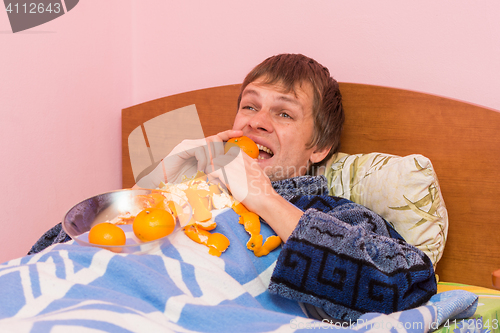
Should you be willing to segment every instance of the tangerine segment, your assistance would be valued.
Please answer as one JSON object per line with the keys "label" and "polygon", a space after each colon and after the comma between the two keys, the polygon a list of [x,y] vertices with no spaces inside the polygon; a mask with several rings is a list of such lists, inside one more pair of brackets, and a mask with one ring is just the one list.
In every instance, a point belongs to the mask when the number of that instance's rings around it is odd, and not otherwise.
{"label": "tangerine segment", "polygon": [[228,140],[225,146],[225,153],[227,153],[231,147],[236,146],[240,147],[240,149],[252,158],[255,159],[259,156],[259,150],[257,145],[254,141],[249,138],[245,136],[234,138]]}
{"label": "tangerine segment", "polygon": [[169,212],[163,209],[155,208],[148,208],[141,211],[135,218],[133,224],[133,229],[134,233],[139,240],[146,242],[158,239],[171,234],[175,228],[175,219]]}
{"label": "tangerine segment", "polygon": [[264,256],[268,254],[275,249],[281,244],[281,238],[278,236],[274,235],[268,237],[263,245],[258,249],[254,251],[255,256],[259,257]]}
{"label": "tangerine segment", "polygon": [[[105,222],[106,223],[101,223],[94,226],[91,229],[88,236],[90,243],[99,245],[103,245],[120,246],[125,245],[126,241],[126,237],[124,231],[119,227],[111,223]],[[117,252],[121,252],[120,248]]]}

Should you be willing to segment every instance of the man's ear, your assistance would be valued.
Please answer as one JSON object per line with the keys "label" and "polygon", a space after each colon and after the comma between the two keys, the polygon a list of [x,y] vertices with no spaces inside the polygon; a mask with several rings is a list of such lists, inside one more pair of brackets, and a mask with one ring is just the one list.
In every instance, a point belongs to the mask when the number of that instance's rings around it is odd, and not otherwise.
{"label": "man's ear", "polygon": [[310,162],[314,164],[322,161],[328,154],[331,149],[331,147],[327,147],[320,150],[315,148],[310,157]]}

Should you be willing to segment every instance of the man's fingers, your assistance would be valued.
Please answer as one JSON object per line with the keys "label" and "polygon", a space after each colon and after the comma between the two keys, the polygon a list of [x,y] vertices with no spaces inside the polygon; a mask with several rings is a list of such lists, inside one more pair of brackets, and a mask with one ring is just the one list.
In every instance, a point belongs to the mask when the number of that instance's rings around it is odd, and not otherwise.
{"label": "man's fingers", "polygon": [[216,156],[222,155],[225,153],[224,150],[224,142],[213,142],[213,151],[214,153],[213,158],[218,157]]}
{"label": "man's fingers", "polygon": [[198,170],[203,171],[207,168],[207,164],[209,164],[210,160],[209,156],[208,155],[208,148],[205,144],[205,146],[202,146],[195,149],[195,157],[198,161],[197,166],[198,166]]}
{"label": "man's fingers", "polygon": [[[170,181],[178,178],[179,173],[185,171],[190,171],[195,168],[208,174],[223,166],[215,166],[212,160],[224,155],[224,142],[233,137],[241,136],[243,132],[238,130],[228,130],[207,138],[195,140],[184,140],[171,151],[164,161],[165,165],[160,175]],[[232,152],[227,164],[236,157],[237,153]]]}
{"label": "man's fingers", "polygon": [[225,142],[232,138],[242,136],[243,134],[244,133],[240,130],[226,130],[228,131],[221,132],[216,135],[220,140]]}

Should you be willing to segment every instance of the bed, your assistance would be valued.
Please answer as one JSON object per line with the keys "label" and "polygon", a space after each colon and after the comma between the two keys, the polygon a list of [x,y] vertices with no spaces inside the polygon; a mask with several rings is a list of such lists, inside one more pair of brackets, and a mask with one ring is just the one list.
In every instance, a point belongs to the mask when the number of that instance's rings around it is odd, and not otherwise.
{"label": "bed", "polygon": [[[408,181],[424,180],[425,199],[417,200],[405,195],[402,203],[389,205],[389,214],[414,214],[416,223],[402,231],[410,237],[412,232],[419,232],[415,242],[433,258],[439,282],[437,295],[426,305],[410,310],[388,314],[367,313],[350,329],[360,331],[388,331],[392,328],[414,332],[466,330],[499,331],[500,292],[492,288],[492,277],[500,262],[500,236],[496,231],[496,209],[500,194],[497,171],[500,167],[500,115],[497,111],[442,97],[399,89],[351,83],[340,83],[346,117],[341,152],[325,163],[320,171],[328,178],[331,193],[358,200],[373,200],[393,186],[394,173],[411,175]],[[279,251],[274,251],[260,261],[238,250],[238,243],[244,244],[245,232],[228,227],[236,216],[231,209],[219,215],[221,231],[232,236],[231,251],[218,258],[203,255],[196,246],[187,244],[180,236],[169,240],[157,255],[127,256],[93,248],[82,247],[72,242],[53,245],[40,253],[0,264],[0,287],[0,298],[13,300],[11,305],[0,306],[0,327],[14,331],[33,332],[63,329],[129,332],[160,331],[205,331],[294,332],[314,328],[349,329],[342,325],[306,319],[297,304],[267,295],[265,286]],[[181,138],[194,139],[215,134],[232,127],[240,85],[230,85],[181,93],[122,109],[122,164],[123,188],[131,188],[141,176],[151,171]],[[202,267],[193,266],[201,257]],[[363,193],[378,194],[366,199]],[[272,233],[263,226],[262,234]],[[226,272],[232,272],[230,278],[224,279]],[[397,182],[407,181],[399,177]]]}
{"label": "bed", "polygon": [[[495,214],[500,198],[500,182],[498,171],[500,167],[500,137],[497,133],[500,128],[500,112],[486,108],[442,97],[405,90],[362,84],[340,83],[346,115],[346,121],[341,142],[341,151],[350,154],[381,152],[403,156],[416,153],[424,155],[431,160],[438,177],[450,221],[445,250],[437,268],[441,280],[487,287],[492,287],[492,272],[497,269],[500,262],[500,233],[496,232],[498,219]],[[169,111],[195,104],[204,135],[209,136],[231,127],[236,109],[236,99],[239,93],[239,85],[231,85],[188,92],[163,98],[124,109],[122,121],[122,168],[123,187],[131,187],[135,182],[129,150],[129,134],[139,127],[143,131],[145,122]],[[146,146],[154,140],[144,129]]]}

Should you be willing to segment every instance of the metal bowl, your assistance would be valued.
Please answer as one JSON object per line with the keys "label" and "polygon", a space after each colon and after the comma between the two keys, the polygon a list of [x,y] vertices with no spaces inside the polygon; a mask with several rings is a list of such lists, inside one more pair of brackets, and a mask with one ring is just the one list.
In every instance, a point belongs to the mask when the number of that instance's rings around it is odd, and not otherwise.
{"label": "metal bowl", "polygon": [[66,214],[62,223],[62,227],[67,234],[80,245],[104,248],[115,252],[141,254],[154,252],[173,234],[181,230],[180,225],[185,225],[192,218],[192,209],[190,205],[187,201],[180,197],[170,193],[183,211],[178,213],[176,226],[172,234],[150,242],[142,242],[134,235],[131,224],[118,225],[125,231],[126,237],[126,244],[122,246],[110,246],[93,244],[88,242],[88,233],[94,225],[112,220],[124,212],[130,212],[140,210],[134,198],[139,195],[146,195],[152,193],[154,190],[144,189],[126,189],[100,194],[87,199],[79,203],[70,209]]}

